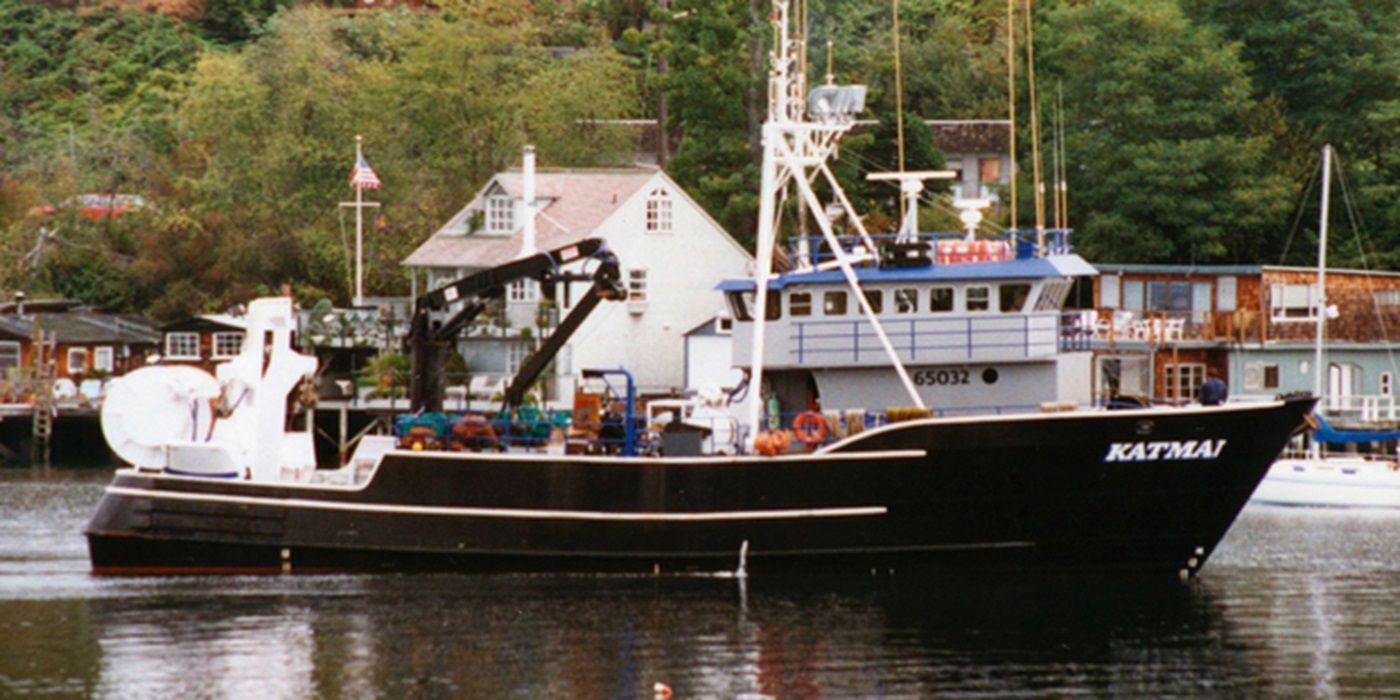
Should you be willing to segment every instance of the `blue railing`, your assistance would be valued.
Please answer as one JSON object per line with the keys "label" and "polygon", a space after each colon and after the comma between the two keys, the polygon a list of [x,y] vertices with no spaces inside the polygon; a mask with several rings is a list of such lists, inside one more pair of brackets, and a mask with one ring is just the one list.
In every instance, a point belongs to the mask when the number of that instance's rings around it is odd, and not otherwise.
{"label": "blue railing", "polygon": [[[1060,311],[1011,315],[964,316],[953,318],[882,319],[882,324],[894,348],[907,361],[948,361],[981,357],[1012,358],[1028,358],[1052,355],[1063,347]],[[874,328],[865,318],[848,320],[796,322],[792,327],[789,355],[799,364],[810,362],[844,362],[859,363],[862,359],[871,360],[884,353]]]}
{"label": "blue railing", "polygon": [[[1015,258],[1021,259],[1035,257],[1037,234],[1034,230],[1013,230],[994,234],[978,234],[978,240],[1007,242]],[[808,262],[814,266],[834,259],[834,255],[823,236],[807,236],[788,238],[789,256],[795,261],[802,257],[801,251],[804,245],[808,249]],[[1045,255],[1069,254],[1073,250],[1071,229],[1046,229],[1045,234]],[[917,239],[933,246],[939,241],[955,241],[965,239],[966,232],[926,232],[918,234]],[[898,234],[874,234],[869,237],[878,246],[895,242]],[[862,241],[858,236],[846,235],[837,238],[848,250],[861,245]]]}

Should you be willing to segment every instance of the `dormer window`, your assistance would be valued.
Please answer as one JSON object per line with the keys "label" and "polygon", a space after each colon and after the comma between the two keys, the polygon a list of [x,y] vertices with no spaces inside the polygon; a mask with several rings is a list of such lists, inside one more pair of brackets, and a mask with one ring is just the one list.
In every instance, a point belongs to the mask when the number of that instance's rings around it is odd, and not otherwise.
{"label": "dormer window", "polygon": [[485,232],[491,234],[508,234],[513,233],[516,227],[515,218],[515,206],[512,198],[504,194],[496,194],[488,197],[486,203]]}
{"label": "dormer window", "polygon": [[646,203],[646,215],[645,232],[649,234],[672,234],[672,201],[668,192],[663,188],[657,188],[649,194]]}

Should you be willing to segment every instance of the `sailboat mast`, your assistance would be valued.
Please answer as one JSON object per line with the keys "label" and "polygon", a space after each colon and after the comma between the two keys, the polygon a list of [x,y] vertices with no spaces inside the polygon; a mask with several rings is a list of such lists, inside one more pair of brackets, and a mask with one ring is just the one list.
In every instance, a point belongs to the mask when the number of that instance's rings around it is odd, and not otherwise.
{"label": "sailboat mast", "polygon": [[1330,144],[1325,144],[1322,151],[1322,171],[1321,210],[1319,226],[1316,315],[1315,350],[1314,356],[1315,376],[1315,395],[1321,398],[1324,394],[1326,369],[1323,363],[1324,359],[1324,345],[1327,310],[1326,286],[1327,240],[1330,198],[1331,156],[1332,150]]}

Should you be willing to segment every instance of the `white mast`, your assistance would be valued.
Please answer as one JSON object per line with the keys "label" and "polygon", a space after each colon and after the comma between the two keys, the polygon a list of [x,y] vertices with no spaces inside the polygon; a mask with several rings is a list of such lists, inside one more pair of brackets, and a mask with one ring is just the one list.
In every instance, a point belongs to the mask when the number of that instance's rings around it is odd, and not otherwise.
{"label": "white mast", "polygon": [[[363,187],[355,186],[356,229],[355,286],[354,306],[359,307],[363,305],[363,277],[362,273],[363,257],[362,253],[363,227]],[[356,164],[362,161],[362,135],[356,134]]]}
{"label": "white mast", "polygon": [[798,67],[802,38],[793,35],[789,23],[790,0],[773,0],[772,22],[776,39],[771,59],[767,119],[762,128],[763,155],[760,205],[756,243],[754,327],[748,413],[750,445],[759,430],[763,401],[763,368],[765,348],[765,322],[769,295],[768,284],[772,274],[772,256],[777,234],[778,198],[789,183],[793,184],[811,212],[858,302],[916,406],[926,407],[862,290],[851,262],[862,255],[846,250],[836,236],[830,219],[811,184],[819,174],[828,183],[834,198],[856,230],[865,248],[864,255],[876,255],[877,248],[826,162],[835,151],[840,137],[854,125],[854,115],[864,108],[865,86],[822,86],[806,97],[805,76]]}
{"label": "white mast", "polygon": [[1326,376],[1326,368],[1323,364],[1325,352],[1323,348],[1327,313],[1326,276],[1327,242],[1330,197],[1331,145],[1324,145],[1322,155],[1322,171],[1321,210],[1319,228],[1317,283],[1317,297],[1315,302],[1316,324],[1314,362],[1315,370],[1315,395],[1320,398],[1324,396]]}

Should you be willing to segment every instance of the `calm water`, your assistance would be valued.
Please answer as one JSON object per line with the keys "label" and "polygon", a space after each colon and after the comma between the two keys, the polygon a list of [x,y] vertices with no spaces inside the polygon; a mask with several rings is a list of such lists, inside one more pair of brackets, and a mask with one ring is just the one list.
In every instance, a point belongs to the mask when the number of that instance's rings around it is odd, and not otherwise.
{"label": "calm water", "polygon": [[1109,696],[1400,696],[1400,513],[1248,508],[1199,580],[1189,584],[1022,577],[1009,580],[765,580],[421,575],[115,579],[90,577],[80,531],[110,474],[107,470],[0,470],[0,696],[176,698],[213,697],[651,697],[654,683],[669,683],[677,697]]}

